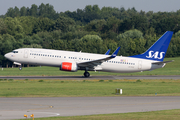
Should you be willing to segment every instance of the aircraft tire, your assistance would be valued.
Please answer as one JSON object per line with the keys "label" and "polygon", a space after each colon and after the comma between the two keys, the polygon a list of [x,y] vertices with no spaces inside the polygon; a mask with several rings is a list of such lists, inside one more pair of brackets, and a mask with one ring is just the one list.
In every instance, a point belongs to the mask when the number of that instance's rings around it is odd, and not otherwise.
{"label": "aircraft tire", "polygon": [[90,75],[90,73],[88,72],[84,72],[84,77],[89,77]]}
{"label": "aircraft tire", "polygon": [[20,65],[19,70],[22,70],[22,67]]}

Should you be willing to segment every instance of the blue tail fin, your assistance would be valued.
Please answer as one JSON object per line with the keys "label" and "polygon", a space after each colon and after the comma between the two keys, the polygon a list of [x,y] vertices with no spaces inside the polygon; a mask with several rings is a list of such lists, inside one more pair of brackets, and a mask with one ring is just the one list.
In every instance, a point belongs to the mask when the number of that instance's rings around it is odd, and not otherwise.
{"label": "blue tail fin", "polygon": [[173,33],[172,31],[168,31],[162,35],[159,39],[159,40],[156,41],[145,53],[138,55],[131,56],[129,57],[139,58],[158,61],[163,61],[167,50],[172,37]]}

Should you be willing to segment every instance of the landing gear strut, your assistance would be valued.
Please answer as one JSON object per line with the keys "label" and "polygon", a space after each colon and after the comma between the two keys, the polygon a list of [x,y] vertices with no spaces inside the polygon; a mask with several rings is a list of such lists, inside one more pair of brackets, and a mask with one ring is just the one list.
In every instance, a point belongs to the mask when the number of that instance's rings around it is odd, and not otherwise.
{"label": "landing gear strut", "polygon": [[84,73],[84,77],[89,77],[90,75],[90,73],[86,71]]}
{"label": "landing gear strut", "polygon": [[22,70],[22,66],[20,64],[19,69],[20,70]]}

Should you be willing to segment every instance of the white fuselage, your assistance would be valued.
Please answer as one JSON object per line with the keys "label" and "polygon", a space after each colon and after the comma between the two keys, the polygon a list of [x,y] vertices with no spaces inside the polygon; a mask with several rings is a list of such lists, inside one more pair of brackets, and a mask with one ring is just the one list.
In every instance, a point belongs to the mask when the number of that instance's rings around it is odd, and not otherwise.
{"label": "white fuselage", "polygon": [[[111,55],[94,54],[90,53],[76,52],[67,51],[57,50],[44,49],[32,48],[20,48],[22,49],[17,49],[13,51],[19,51],[16,53],[11,52],[6,54],[5,57],[14,62],[20,63],[23,64],[37,65],[48,66],[60,67],[62,63],[63,62],[67,62],[76,63],[76,64],[88,61],[96,60],[98,59],[105,58]],[[100,64],[88,69],[89,70],[112,72],[117,72],[121,73],[130,72],[135,72],[151,70],[164,67],[165,63],[164,64],[156,65],[152,64],[152,62],[157,62],[155,61],[137,58],[127,57],[118,56],[114,58],[103,62],[103,63]],[[78,66],[78,70],[84,70],[84,68]]]}

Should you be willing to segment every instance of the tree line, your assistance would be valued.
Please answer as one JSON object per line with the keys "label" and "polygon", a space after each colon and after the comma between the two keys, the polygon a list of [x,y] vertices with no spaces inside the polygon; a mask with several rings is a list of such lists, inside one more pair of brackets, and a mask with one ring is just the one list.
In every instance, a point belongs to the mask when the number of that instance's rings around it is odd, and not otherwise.
{"label": "tree line", "polygon": [[61,12],[59,13],[55,11],[52,5],[42,3],[42,4],[38,6],[34,4],[29,8],[23,7],[19,9],[18,7],[10,8],[7,10],[6,14],[0,16],[0,53],[0,65],[4,66],[7,64],[13,64],[4,58],[4,54],[18,48],[29,47],[40,48],[55,49],[64,50],[79,51],[104,54],[110,48],[113,52],[118,46],[122,46],[118,55],[128,56],[143,53],[147,49],[165,32],[169,30],[174,32],[172,40],[168,49],[166,57],[175,57],[180,56],[180,30],[179,24],[180,20],[180,10],[173,12],[159,12],[155,13],[151,11],[147,12],[142,11],[138,12],[134,7],[130,9],[125,10],[123,7],[119,8],[104,7],[100,9],[97,5],[88,5],[83,9],[78,9],[72,12],[70,11]]}

